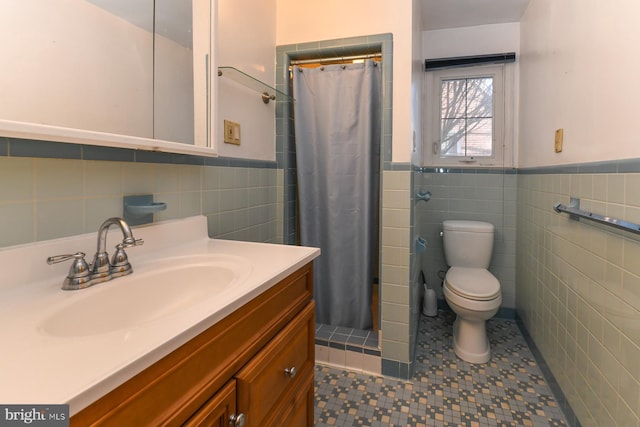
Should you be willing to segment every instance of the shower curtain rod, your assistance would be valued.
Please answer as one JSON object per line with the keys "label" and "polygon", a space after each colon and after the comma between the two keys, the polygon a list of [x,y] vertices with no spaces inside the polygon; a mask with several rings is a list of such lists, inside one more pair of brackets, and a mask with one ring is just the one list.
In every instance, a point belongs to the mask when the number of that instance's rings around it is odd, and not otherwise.
{"label": "shower curtain rod", "polygon": [[340,56],[320,58],[311,59],[291,60],[290,63],[291,66],[298,65],[328,62],[345,61],[349,60],[349,61],[361,59],[379,58],[383,57],[381,53],[375,53],[371,54],[367,54],[347,56]]}

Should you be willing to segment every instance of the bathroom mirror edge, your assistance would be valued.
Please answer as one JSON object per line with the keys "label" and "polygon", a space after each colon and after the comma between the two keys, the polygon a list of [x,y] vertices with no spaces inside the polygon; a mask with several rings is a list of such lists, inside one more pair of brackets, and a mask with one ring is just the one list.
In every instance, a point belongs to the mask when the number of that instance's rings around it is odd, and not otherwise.
{"label": "bathroom mirror edge", "polygon": [[108,147],[154,151],[210,157],[218,157],[217,152],[214,148],[196,145],[125,135],[46,125],[0,119],[0,136],[3,137],[36,140],[60,142],[64,143],[94,145]]}

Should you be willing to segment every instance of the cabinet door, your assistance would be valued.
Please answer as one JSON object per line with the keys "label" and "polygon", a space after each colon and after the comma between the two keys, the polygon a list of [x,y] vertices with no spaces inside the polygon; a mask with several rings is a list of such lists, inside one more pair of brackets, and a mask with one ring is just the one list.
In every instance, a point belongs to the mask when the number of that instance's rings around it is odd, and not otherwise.
{"label": "cabinet door", "polygon": [[235,415],[236,409],[236,384],[235,380],[231,380],[193,415],[184,425],[188,427],[229,427],[231,417]]}
{"label": "cabinet door", "polygon": [[314,305],[312,301],[259,353],[236,375],[238,387],[238,405],[241,411],[246,414],[246,427],[263,427],[267,425],[266,419],[275,413],[281,413],[280,409],[281,404],[288,404],[295,399],[287,401],[287,396],[299,389],[300,385],[313,377],[314,351]]}

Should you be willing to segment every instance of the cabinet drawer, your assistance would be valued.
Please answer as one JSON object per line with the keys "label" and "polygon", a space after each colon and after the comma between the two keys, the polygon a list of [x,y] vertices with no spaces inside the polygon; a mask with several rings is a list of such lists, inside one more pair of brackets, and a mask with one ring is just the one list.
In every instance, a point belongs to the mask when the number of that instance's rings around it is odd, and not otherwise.
{"label": "cabinet drawer", "polygon": [[[287,391],[313,376],[314,352],[314,303],[310,302],[306,308],[246,365],[236,374],[238,394],[238,411],[243,412],[247,415],[245,426],[259,427],[263,425],[263,420]],[[288,374],[293,369],[295,369],[296,375]]]}

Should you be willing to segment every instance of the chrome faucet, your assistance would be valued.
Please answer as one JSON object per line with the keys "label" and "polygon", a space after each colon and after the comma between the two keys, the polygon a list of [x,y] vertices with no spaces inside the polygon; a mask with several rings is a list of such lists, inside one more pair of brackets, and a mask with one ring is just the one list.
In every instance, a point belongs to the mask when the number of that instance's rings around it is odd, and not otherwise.
{"label": "chrome faucet", "polygon": [[[145,242],[141,239],[135,239],[127,222],[121,218],[113,217],[103,222],[98,231],[97,249],[91,265],[87,264],[84,253],[80,252],[73,254],[59,255],[46,258],[49,265],[72,259],[72,264],[62,286],[63,290],[72,290],[81,289],[119,277],[130,274],[134,271],[123,248],[141,245]],[[106,242],[108,230],[113,225],[119,226],[123,235],[123,241],[115,246],[116,250],[110,262],[106,247]]]}
{"label": "chrome faucet", "polygon": [[[143,244],[143,240],[136,240],[133,235],[129,226],[123,218],[112,217],[103,222],[98,231],[97,250],[92,263],[91,276],[95,279],[104,278],[109,279],[122,276],[132,273],[132,268],[127,258],[124,248]],[[116,225],[120,227],[124,237],[122,243],[116,245],[116,251],[110,264],[106,248],[106,240],[108,231],[111,225]]]}

